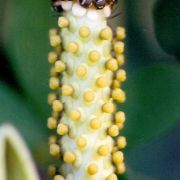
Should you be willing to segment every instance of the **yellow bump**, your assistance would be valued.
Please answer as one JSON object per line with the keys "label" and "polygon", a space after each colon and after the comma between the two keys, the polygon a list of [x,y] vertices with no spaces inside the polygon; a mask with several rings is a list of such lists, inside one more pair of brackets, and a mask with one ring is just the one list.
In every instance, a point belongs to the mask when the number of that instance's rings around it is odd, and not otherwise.
{"label": "yellow bump", "polygon": [[120,123],[116,123],[117,127],[118,125],[119,131],[123,129],[124,128],[124,124]]}
{"label": "yellow bump", "polygon": [[115,53],[119,54],[118,55],[123,53],[124,51],[124,43],[120,41],[116,42],[114,44],[114,49]]}
{"label": "yellow bump", "polygon": [[69,117],[70,115],[70,118],[74,121],[79,121],[81,117],[81,114],[79,110],[74,109],[74,110],[71,111]]}
{"label": "yellow bump", "polygon": [[54,178],[54,180],[65,180],[65,178],[64,177],[60,175],[56,175]]}
{"label": "yellow bump", "polygon": [[107,102],[109,103],[105,103],[102,107],[103,112],[108,113],[113,113],[115,110],[115,105],[111,102]]}
{"label": "yellow bump", "polygon": [[107,27],[108,28],[104,28],[100,33],[100,39],[103,40],[111,40],[112,38],[112,32],[111,28]]}
{"label": "yellow bump", "polygon": [[94,50],[90,52],[88,56],[89,61],[93,63],[97,63],[100,59],[100,53],[98,51]]}
{"label": "yellow bump", "polygon": [[87,102],[92,102],[94,100],[95,96],[95,92],[91,90],[89,90],[85,91],[85,93],[83,95],[84,100]]}
{"label": "yellow bump", "polygon": [[57,112],[61,112],[63,109],[63,105],[59,100],[55,100],[53,103],[52,107],[53,111]]}
{"label": "yellow bump", "polygon": [[53,78],[50,78],[49,85],[50,89],[54,90],[58,88],[59,86],[59,79],[55,77],[51,77]]}
{"label": "yellow bump", "polygon": [[74,90],[72,86],[70,85],[63,85],[61,89],[63,97],[64,96],[71,96],[73,94]]}
{"label": "yellow bump", "polygon": [[113,80],[112,85],[113,89],[120,88],[120,82],[117,80]]}
{"label": "yellow bump", "polygon": [[48,104],[51,105],[52,105],[53,101],[56,100],[57,96],[55,93],[50,93],[48,96]]}
{"label": "yellow bump", "polygon": [[101,125],[101,122],[99,118],[95,118],[93,119],[92,119],[90,123],[90,127],[95,130],[100,129]]}
{"label": "yellow bump", "polygon": [[50,153],[52,156],[56,156],[59,155],[60,151],[60,149],[59,145],[55,144],[50,144]]}
{"label": "yellow bump", "polygon": [[112,151],[113,152],[117,152],[118,151],[118,147],[117,146],[113,146]]}
{"label": "yellow bump", "polygon": [[48,117],[47,127],[50,129],[55,129],[57,125],[57,120],[55,118],[51,117],[49,119]]}
{"label": "yellow bump", "polygon": [[79,137],[76,141],[76,145],[80,148],[84,148],[87,144],[87,141],[85,137]]}
{"label": "yellow bump", "polygon": [[106,87],[107,85],[107,80],[104,76],[100,76],[102,77],[97,78],[96,83],[97,87],[102,88]]}
{"label": "yellow bump", "polygon": [[60,61],[56,61],[55,64],[55,71],[58,73],[64,72],[66,68],[66,67],[65,63],[59,60]]}
{"label": "yellow bump", "polygon": [[70,164],[74,163],[76,159],[75,154],[71,152],[65,152],[63,158],[64,162]]}
{"label": "yellow bump", "polygon": [[91,163],[88,167],[87,171],[89,175],[95,175],[98,171],[98,167],[96,163]]}
{"label": "yellow bump", "polygon": [[117,27],[116,30],[116,38],[120,40],[124,39],[126,36],[125,28],[121,27]]}
{"label": "yellow bump", "polygon": [[67,47],[67,51],[71,53],[76,54],[77,53],[79,49],[79,45],[75,42],[70,42]]}
{"label": "yellow bump", "polygon": [[56,119],[59,119],[60,115],[60,113],[58,112],[52,111],[52,117]]}
{"label": "yellow bump", "polygon": [[110,175],[105,179],[108,180],[118,180],[117,175],[116,174],[112,174]]}
{"label": "yellow bump", "polygon": [[79,33],[80,37],[85,38],[87,38],[90,34],[91,33],[89,28],[86,26],[82,26],[81,28],[80,26]]}
{"label": "yellow bump", "polygon": [[57,73],[55,70],[54,66],[53,65],[50,69],[50,76],[53,77],[57,77],[58,74]]}
{"label": "yellow bump", "polygon": [[119,132],[119,129],[117,125],[112,125],[112,126],[108,128],[108,134],[113,137],[114,137],[118,136]]}
{"label": "yellow bump", "polygon": [[121,103],[125,102],[126,98],[126,95],[124,91],[118,88],[116,90],[115,88],[112,92],[112,98],[120,103]]}
{"label": "yellow bump", "polygon": [[49,36],[56,35],[58,31],[56,28],[53,28],[49,30]]}
{"label": "yellow bump", "polygon": [[109,152],[109,147],[107,145],[103,145],[99,147],[97,152],[99,152],[97,153],[101,156],[106,156]]}
{"label": "yellow bump", "polygon": [[57,140],[57,137],[55,135],[51,135],[53,136],[50,136],[48,140],[50,146],[51,143],[52,144],[56,144]]}
{"label": "yellow bump", "polygon": [[48,175],[51,176],[55,176],[56,172],[56,167],[53,165],[49,165],[48,168]]}
{"label": "yellow bump", "polygon": [[126,138],[122,136],[121,136],[117,138],[117,145],[119,149],[122,149],[126,147],[127,143]]}
{"label": "yellow bump", "polygon": [[76,75],[80,78],[82,78],[86,76],[87,72],[87,68],[83,65],[79,65],[76,70]]}
{"label": "yellow bump", "polygon": [[118,174],[124,174],[126,170],[125,164],[124,163],[120,163],[116,165],[116,170]]}
{"label": "yellow bump", "polygon": [[121,69],[117,71],[116,75],[116,79],[120,81],[120,82],[124,82],[126,79],[126,71],[122,69]]}
{"label": "yellow bump", "polygon": [[121,111],[120,111],[116,113],[115,116],[115,122],[118,123],[122,123],[122,125],[125,121],[126,120],[125,113]]}
{"label": "yellow bump", "polygon": [[63,17],[59,17],[58,22],[58,24],[60,28],[64,28],[69,26],[69,22],[67,18]]}
{"label": "yellow bump", "polygon": [[50,38],[50,44],[52,47],[56,47],[60,45],[61,40],[59,35],[51,35]]}
{"label": "yellow bump", "polygon": [[116,59],[112,58],[113,59],[108,60],[106,64],[106,67],[108,70],[115,71],[118,69],[118,64]]}
{"label": "yellow bump", "polygon": [[120,66],[124,65],[125,61],[125,58],[123,54],[118,55],[116,56],[119,67]]}
{"label": "yellow bump", "polygon": [[64,124],[60,123],[59,125],[58,123],[57,132],[59,135],[64,135],[68,133],[68,126]]}
{"label": "yellow bump", "polygon": [[118,152],[114,152],[112,156],[112,159],[115,164],[118,164],[123,162],[124,160],[124,154],[120,151],[116,151]]}
{"label": "yellow bump", "polygon": [[49,52],[48,57],[48,59],[49,63],[53,64],[57,61],[58,57],[57,53],[55,52]]}

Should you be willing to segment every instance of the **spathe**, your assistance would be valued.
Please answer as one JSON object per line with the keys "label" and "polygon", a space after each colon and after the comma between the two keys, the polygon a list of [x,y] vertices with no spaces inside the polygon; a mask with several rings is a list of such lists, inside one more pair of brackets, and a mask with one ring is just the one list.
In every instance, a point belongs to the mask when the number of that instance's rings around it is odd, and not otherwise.
{"label": "spathe", "polygon": [[7,124],[0,126],[0,180],[39,180],[39,178],[34,164],[31,157],[30,153],[20,135],[14,127],[8,124]]}

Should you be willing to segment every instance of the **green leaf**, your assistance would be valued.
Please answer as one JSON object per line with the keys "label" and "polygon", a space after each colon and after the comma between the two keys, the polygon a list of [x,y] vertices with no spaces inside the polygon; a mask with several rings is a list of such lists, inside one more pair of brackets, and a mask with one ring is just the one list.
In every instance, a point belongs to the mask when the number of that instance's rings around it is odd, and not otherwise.
{"label": "green leaf", "polygon": [[153,4],[154,0],[142,1],[144,0],[134,1],[130,0],[126,0],[121,6],[122,8],[124,3],[126,8],[122,10],[122,14],[116,18],[122,21],[123,16],[125,13],[125,21],[127,34],[126,43],[126,57],[128,61],[128,68],[133,70],[136,69],[140,68],[147,65],[150,65],[161,62],[170,62],[174,60],[174,57],[172,57],[168,55],[162,49],[157,42],[155,34],[153,30],[154,29],[153,20],[153,11],[152,13]]}
{"label": "green leaf", "polygon": [[35,0],[27,1],[19,0],[17,1],[12,1],[8,8],[8,14],[4,29],[5,29],[4,36],[4,41],[5,49],[18,79],[26,94],[28,99],[33,105],[37,112],[44,116],[43,117],[47,116],[49,109],[47,105],[46,97],[48,93],[48,81],[49,67],[47,59],[47,55],[49,50],[48,35],[48,29],[53,27],[52,22],[56,22],[56,18],[51,16],[50,7],[50,1],[38,0],[40,1]]}
{"label": "green leaf", "polygon": [[154,12],[154,24],[156,36],[160,44],[165,51],[178,57],[179,59],[180,57],[180,12],[180,1],[178,0],[170,0],[172,1],[166,0],[157,0],[155,5]]}
{"label": "green leaf", "polygon": [[[37,157],[37,160],[43,161],[47,159],[45,155],[47,152],[47,136],[48,134],[45,125],[41,122],[37,116],[33,115],[33,111],[32,113],[30,106],[29,108],[27,105],[21,98],[18,94],[14,92],[9,88],[1,82],[0,83],[0,124],[4,123],[4,122],[13,124],[20,132],[23,136],[28,144],[31,148]],[[37,154],[37,152],[41,152],[42,153]]]}
{"label": "green leaf", "polygon": [[33,163],[29,152],[26,146],[21,137],[14,128],[10,125],[3,125],[0,129],[0,179],[3,180],[21,180],[19,179],[28,180],[39,180],[38,174],[37,173],[35,169],[34,163]]}
{"label": "green leaf", "polygon": [[158,137],[150,142],[143,145],[135,149],[129,153],[128,153],[127,157],[127,161],[133,170],[135,172],[144,173],[142,174],[151,175],[154,179],[163,180],[172,180],[179,179],[176,177],[180,177],[180,173],[179,169],[180,165],[180,160],[179,162],[180,155],[179,151],[180,147],[179,138],[180,140],[180,124],[178,124],[178,125],[162,137]]}
{"label": "green leaf", "polygon": [[159,65],[147,67],[137,72],[133,73],[129,73],[129,77],[127,83],[125,87],[128,97],[127,102],[123,108],[119,106],[120,109],[125,109],[127,116],[127,121],[125,130],[121,133],[126,136],[128,140],[128,149],[130,149],[138,144],[142,144],[151,139],[160,135],[174,126],[180,119],[180,83],[180,71],[178,66],[169,65],[163,64],[165,65]]}

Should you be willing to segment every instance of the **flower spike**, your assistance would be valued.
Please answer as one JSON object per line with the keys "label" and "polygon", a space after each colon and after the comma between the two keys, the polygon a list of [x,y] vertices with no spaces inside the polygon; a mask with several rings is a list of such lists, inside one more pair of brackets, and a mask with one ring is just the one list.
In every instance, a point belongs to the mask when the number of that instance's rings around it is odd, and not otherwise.
{"label": "flower spike", "polygon": [[126,99],[126,95],[122,88],[122,84],[126,79],[126,73],[122,66],[125,61],[124,54],[124,46],[123,40],[126,36],[124,27],[117,27],[114,32],[107,24],[107,19],[111,14],[112,6],[117,1],[113,0],[85,0],[73,1],[53,0],[52,4],[55,10],[62,11],[63,16],[58,18],[58,30],[54,29],[50,30],[50,43],[54,50],[48,54],[48,60],[51,65],[51,69],[49,85],[52,92],[48,95],[48,102],[52,108],[52,114],[47,123],[49,129],[56,130],[57,136],[51,136],[49,140],[50,152],[53,156],[63,159],[63,165],[59,169],[58,173],[53,165],[50,170],[54,177],[54,180],[72,179],[77,180],[84,180],[89,179],[94,180],[98,179],[103,180],[118,180],[116,173],[121,174],[125,172],[124,155],[121,150],[127,145],[126,138],[119,135],[120,130],[124,127],[125,119],[125,113],[121,111],[116,112],[116,103],[123,103]]}

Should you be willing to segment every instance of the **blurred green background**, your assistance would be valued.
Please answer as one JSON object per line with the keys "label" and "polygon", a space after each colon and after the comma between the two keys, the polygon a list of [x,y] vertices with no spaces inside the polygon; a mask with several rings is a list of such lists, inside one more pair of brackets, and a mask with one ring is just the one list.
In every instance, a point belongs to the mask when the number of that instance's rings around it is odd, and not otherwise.
{"label": "blurred green background", "polygon": [[[128,99],[124,105],[119,105],[119,108],[124,110],[127,115],[127,121],[125,129],[120,133],[126,136],[128,141],[128,146],[125,151],[126,155],[127,174],[119,179],[138,180],[180,180],[180,62],[180,0],[124,0],[120,0],[113,13],[121,13],[116,17],[108,21],[112,26],[121,25],[125,26],[127,31],[126,46],[126,63],[125,67],[128,72],[128,80],[123,87],[127,93]],[[47,61],[47,55],[50,48],[48,41],[48,29],[52,27],[56,27],[57,20],[56,13],[52,12],[50,8],[50,2],[42,0],[0,0],[0,124],[7,122],[13,123],[21,133],[25,139],[32,153],[43,179],[47,179],[46,174],[47,164],[53,161],[48,153],[47,139],[50,132],[46,129],[46,120],[50,112],[49,108],[46,101],[48,92],[49,65]]]}

